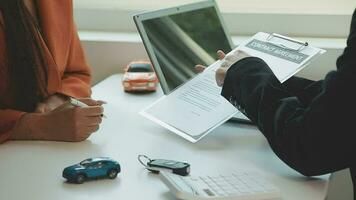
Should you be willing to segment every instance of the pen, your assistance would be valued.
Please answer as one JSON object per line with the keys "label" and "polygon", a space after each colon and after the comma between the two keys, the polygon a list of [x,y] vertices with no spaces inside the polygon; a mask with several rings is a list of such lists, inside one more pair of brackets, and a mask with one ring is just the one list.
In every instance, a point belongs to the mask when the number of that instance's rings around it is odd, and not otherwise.
{"label": "pen", "polygon": [[[70,97],[70,102],[73,106],[80,107],[88,107],[88,105],[74,98]],[[102,113],[102,117],[106,118],[107,117],[103,114]]]}

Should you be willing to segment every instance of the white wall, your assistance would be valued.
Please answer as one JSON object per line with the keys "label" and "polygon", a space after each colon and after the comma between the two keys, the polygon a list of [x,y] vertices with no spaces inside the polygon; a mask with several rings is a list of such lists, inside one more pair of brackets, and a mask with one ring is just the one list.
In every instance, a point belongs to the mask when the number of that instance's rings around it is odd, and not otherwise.
{"label": "white wall", "polygon": [[[261,13],[261,12],[268,13],[305,13],[318,14],[322,13],[327,14],[342,14],[352,12],[352,10],[355,6],[355,0],[337,0],[339,1],[331,0],[300,0],[296,1],[276,0],[270,0],[266,1],[260,0],[215,0],[223,12],[238,12]],[[91,9],[95,8],[96,9],[115,10],[120,9],[132,10],[159,9],[163,7],[169,7],[189,3],[203,1],[201,0],[157,0],[153,1],[141,0],[132,0],[128,1],[118,0],[75,0],[74,3],[75,8]]]}

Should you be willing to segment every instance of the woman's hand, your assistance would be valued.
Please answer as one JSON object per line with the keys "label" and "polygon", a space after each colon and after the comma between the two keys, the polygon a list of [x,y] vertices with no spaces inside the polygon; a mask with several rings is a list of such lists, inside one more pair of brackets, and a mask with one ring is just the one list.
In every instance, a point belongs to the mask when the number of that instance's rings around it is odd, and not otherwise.
{"label": "woman's hand", "polygon": [[[223,51],[219,50],[217,53],[218,56],[220,60],[221,60],[225,59],[221,66],[216,72],[215,76],[216,80],[218,86],[223,86],[226,74],[226,73],[231,66],[242,59],[248,57],[250,57],[250,55],[243,51],[238,50],[230,53],[227,56]],[[202,65],[196,65],[195,68],[198,72],[203,72],[206,67]]]}
{"label": "woman's hand", "polygon": [[45,113],[29,113],[24,115],[17,124],[12,133],[12,139],[23,140],[46,140],[57,141],[78,142],[87,139],[90,135],[98,130],[102,121],[103,109],[100,102],[90,99],[78,99],[89,106],[87,107],[76,107],[67,102],[52,111]]}
{"label": "woman's hand", "polygon": [[55,109],[65,103],[68,99],[68,97],[64,95],[60,94],[55,94],[50,96],[42,102],[38,103],[35,110],[36,113],[44,113],[49,112]]}

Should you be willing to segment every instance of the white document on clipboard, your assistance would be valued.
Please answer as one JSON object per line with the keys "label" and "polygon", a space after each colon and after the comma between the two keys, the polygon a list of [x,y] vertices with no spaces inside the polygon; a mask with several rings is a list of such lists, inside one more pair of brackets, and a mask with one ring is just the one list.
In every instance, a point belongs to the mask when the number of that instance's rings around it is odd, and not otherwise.
{"label": "white document on clipboard", "polygon": [[300,41],[284,36],[277,34],[272,34],[260,32],[241,44],[235,49],[232,51],[240,50],[244,51],[250,55],[263,59],[267,64],[281,83],[287,80],[305,67],[313,60],[318,57],[318,55],[324,54],[326,51],[322,49],[310,46],[307,42]]}
{"label": "white document on clipboard", "polygon": [[[140,112],[140,114],[176,134],[194,143],[198,141],[210,132],[228,120],[233,116],[239,112],[230,102],[220,95],[222,89],[216,85],[215,78],[215,72],[221,65],[223,61],[219,60],[209,66],[206,70],[179,87],[168,95],[162,97],[152,104]],[[318,55],[326,52],[320,48],[311,47],[306,43],[300,42],[284,36],[259,32],[254,36],[241,44],[237,48],[231,51],[242,50],[253,56],[262,58],[269,66],[280,82],[283,82],[299,71]]]}

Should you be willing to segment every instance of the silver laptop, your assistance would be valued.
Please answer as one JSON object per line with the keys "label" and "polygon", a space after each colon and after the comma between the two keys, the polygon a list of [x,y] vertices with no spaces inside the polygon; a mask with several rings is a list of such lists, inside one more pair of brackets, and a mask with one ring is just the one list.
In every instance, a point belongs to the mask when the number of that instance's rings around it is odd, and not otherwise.
{"label": "silver laptop", "polygon": [[[214,0],[209,0],[196,3],[165,9],[139,14],[134,16],[134,20],[136,25],[157,75],[164,94],[168,94],[182,84],[194,77],[197,73],[193,67],[197,64],[201,64],[208,66],[213,63],[218,59],[216,54],[217,50],[223,50],[228,53],[233,49],[234,45],[229,34],[216,4]],[[248,118],[240,113],[233,118],[238,121],[249,122]]]}

